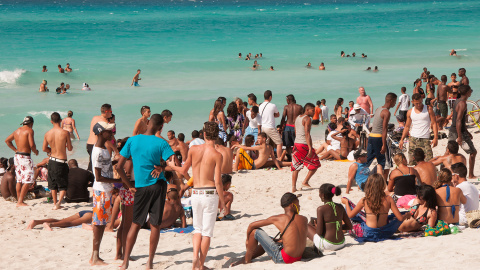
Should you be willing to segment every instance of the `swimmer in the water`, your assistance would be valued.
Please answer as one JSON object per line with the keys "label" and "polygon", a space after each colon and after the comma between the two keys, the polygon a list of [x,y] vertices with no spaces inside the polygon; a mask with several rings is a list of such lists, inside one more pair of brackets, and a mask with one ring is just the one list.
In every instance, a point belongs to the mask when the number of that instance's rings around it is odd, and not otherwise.
{"label": "swimmer in the water", "polygon": [[257,59],[259,58],[259,55],[257,53],[254,58]]}
{"label": "swimmer in the water", "polygon": [[259,56],[261,59],[263,56],[261,52]]}
{"label": "swimmer in the water", "polygon": [[367,58],[367,54],[366,56],[363,52],[362,54],[362,58]]}
{"label": "swimmer in the water", "polygon": [[47,83],[46,79],[45,81],[44,79],[40,85],[39,92],[47,92],[49,91],[47,87],[46,88]]}
{"label": "swimmer in the water", "polygon": [[341,57],[345,57],[345,55],[344,51],[341,51]]}
{"label": "swimmer in the water", "polygon": [[252,70],[255,70],[253,71],[257,70],[257,65],[254,64],[252,68]]}
{"label": "swimmer in the water", "polygon": [[132,80],[131,86],[139,86],[138,81],[142,79],[140,78],[139,77],[139,76],[141,72],[141,71],[142,70],[138,69],[136,74],[135,75]]}
{"label": "swimmer in the water", "polygon": [[377,72],[379,71],[378,66],[375,66],[374,70],[372,71]]}
{"label": "swimmer in the water", "polygon": [[68,72],[72,72],[72,68],[70,68],[70,64],[68,62],[66,65],[65,71]]}
{"label": "swimmer in the water", "polygon": [[250,52],[248,55],[249,59],[253,56],[252,55]]}
{"label": "swimmer in the water", "polygon": [[83,91],[90,91],[91,89],[87,83],[83,83],[82,90]]}
{"label": "swimmer in the water", "polygon": [[242,54],[240,53],[238,54],[239,58],[242,58]]}
{"label": "swimmer in the water", "polygon": [[69,132],[70,136],[70,137],[73,141],[75,138],[74,131],[76,135],[78,140],[80,140],[80,138],[78,132],[76,128],[75,121],[72,117],[73,116],[73,112],[71,110],[67,112],[67,117],[63,119],[61,123],[61,127]]}
{"label": "swimmer in the water", "polygon": [[272,65],[270,68],[270,71],[274,71],[274,67]]}
{"label": "swimmer in the water", "polygon": [[325,70],[325,67],[323,62],[322,62],[319,67],[319,70]]}
{"label": "swimmer in the water", "polygon": [[58,66],[59,73],[65,73],[64,69],[62,68],[60,64]]}
{"label": "swimmer in the water", "polygon": [[66,84],[65,88],[65,92],[70,89],[70,85],[68,84]]}
{"label": "swimmer in the water", "polygon": [[371,71],[371,67],[369,67],[365,70],[367,71]]}
{"label": "swimmer in the water", "polygon": [[308,62],[308,65],[307,63],[306,68],[312,68],[312,66],[310,62]]}
{"label": "swimmer in the water", "polygon": [[245,59],[246,60],[250,60],[250,57],[247,55]]}
{"label": "swimmer in the water", "polygon": [[46,65],[44,65],[42,69],[42,72],[47,72],[48,70]]}
{"label": "swimmer in the water", "polygon": [[356,53],[354,51],[352,54],[352,57],[355,57],[356,55]]}
{"label": "swimmer in the water", "polygon": [[350,57],[350,55],[345,56],[348,57]]}
{"label": "swimmer in the water", "polygon": [[453,48],[450,53],[450,56],[457,56],[457,54],[455,50]]}

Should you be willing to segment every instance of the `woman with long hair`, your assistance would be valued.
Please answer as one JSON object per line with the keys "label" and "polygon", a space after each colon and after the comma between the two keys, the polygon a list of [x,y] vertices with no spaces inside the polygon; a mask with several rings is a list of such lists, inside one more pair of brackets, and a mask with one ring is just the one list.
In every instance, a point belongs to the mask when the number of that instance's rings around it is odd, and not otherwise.
{"label": "woman with long hair", "polygon": [[[356,206],[346,198],[342,198],[342,203],[345,204],[348,216],[355,224],[352,233],[359,242],[370,241],[376,242],[385,240],[391,238],[405,219],[407,219],[412,215],[408,213],[403,216],[399,211],[392,197],[385,195],[385,180],[381,174],[373,174],[368,177],[365,187],[365,197],[360,200]],[[388,214],[392,209],[393,215]]]}
{"label": "woman with long hair", "polygon": [[243,115],[238,110],[238,108],[236,102],[231,102],[228,107],[227,110],[227,124],[229,131],[229,137],[235,137],[229,141],[234,142],[236,142],[241,143],[242,141],[244,130],[244,125],[243,124],[245,119]]}
{"label": "woman with long hair", "polygon": [[65,130],[66,130],[70,133],[70,137],[73,141],[75,139],[75,135],[73,133],[74,131],[76,135],[78,140],[80,140],[77,129],[76,130],[75,120],[71,117],[73,116],[73,112],[72,111],[68,111],[67,117],[63,119],[61,123],[61,127]]}
{"label": "woman with long hair", "polygon": [[437,220],[437,213],[436,209],[437,205],[435,189],[429,185],[422,184],[417,190],[417,198],[414,200],[413,205],[409,210],[412,216],[412,218],[404,221],[401,225],[398,230],[402,232],[406,232],[417,231],[421,229],[423,225],[428,225],[435,228]]}
{"label": "woman with long hair", "polygon": [[452,181],[452,172],[448,169],[445,168],[440,171],[437,180],[434,184],[434,188],[436,189],[436,196],[438,207],[438,219],[450,224],[451,223],[459,223],[459,216],[460,204],[466,204],[467,200],[463,193],[461,189],[453,186]]}
{"label": "woman with long hair", "polygon": [[343,113],[342,107],[344,100],[343,98],[338,98],[337,101],[336,105],[334,107],[334,111],[337,118],[337,119],[341,117],[342,117],[342,113]]}
{"label": "woman with long hair", "polygon": [[422,95],[422,98],[425,98],[425,94],[423,89],[421,88],[422,84],[422,80],[420,79],[416,79],[413,84],[414,85],[413,94],[414,94],[418,93]]}
{"label": "woman with long hair", "polygon": [[223,111],[224,105],[222,101],[218,99],[219,100],[216,100],[214,104],[213,115],[213,121],[215,121],[219,126],[219,138],[223,140],[225,142],[227,141],[226,128],[226,126],[227,128],[225,115]]}

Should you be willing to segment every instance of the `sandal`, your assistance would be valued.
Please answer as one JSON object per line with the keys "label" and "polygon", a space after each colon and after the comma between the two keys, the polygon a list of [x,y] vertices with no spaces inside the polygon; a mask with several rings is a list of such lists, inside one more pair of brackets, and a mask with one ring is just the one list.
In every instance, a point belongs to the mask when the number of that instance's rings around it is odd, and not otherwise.
{"label": "sandal", "polygon": [[235,220],[236,219],[233,215],[229,214],[227,216],[226,214],[223,218],[223,220]]}

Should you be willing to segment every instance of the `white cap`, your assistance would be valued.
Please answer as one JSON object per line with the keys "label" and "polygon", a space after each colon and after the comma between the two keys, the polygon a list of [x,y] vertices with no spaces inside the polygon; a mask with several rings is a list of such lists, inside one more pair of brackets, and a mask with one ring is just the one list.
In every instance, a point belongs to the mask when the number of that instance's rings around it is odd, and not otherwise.
{"label": "white cap", "polygon": [[354,104],[353,108],[354,110],[361,109],[361,106],[358,104]]}

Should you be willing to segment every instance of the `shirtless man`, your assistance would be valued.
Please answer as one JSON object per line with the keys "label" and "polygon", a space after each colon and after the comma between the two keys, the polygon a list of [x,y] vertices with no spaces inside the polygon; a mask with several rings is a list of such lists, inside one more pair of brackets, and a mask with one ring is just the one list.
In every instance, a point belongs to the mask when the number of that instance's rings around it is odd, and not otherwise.
{"label": "shirtless man", "polygon": [[167,187],[166,199],[163,214],[162,221],[160,225],[160,229],[169,228],[175,225],[176,219],[180,218],[182,223],[181,228],[187,227],[185,213],[180,201],[179,193],[175,184],[168,184]]}
{"label": "shirtless man", "polygon": [[248,105],[252,107],[254,106],[258,106],[256,107],[260,106],[257,104],[257,98],[255,94],[251,93],[248,96]]}
{"label": "shirtless man", "polygon": [[433,163],[429,161],[425,162],[425,154],[422,148],[416,148],[413,153],[413,156],[417,164],[414,168],[418,173],[420,177],[420,181],[425,184],[433,186],[437,179],[437,172],[436,167]]}
{"label": "shirtless man", "polygon": [[96,123],[101,122],[107,122],[108,124],[108,120],[112,115],[112,109],[110,104],[103,104],[101,107],[101,115],[94,116],[91,121],[89,137],[88,138],[86,146],[87,153],[89,154],[89,158],[88,171],[92,172],[91,153],[94,146],[97,140],[97,136],[95,135],[93,131],[93,127]]}
{"label": "shirtless man", "polygon": [[141,71],[142,70],[138,69],[136,74],[134,76],[132,80],[131,86],[139,86],[139,85],[138,81],[142,79],[139,76],[141,72]]}
{"label": "shirtless man", "polygon": [[[257,221],[250,224],[247,229],[246,253],[244,257],[230,266],[235,266],[241,264],[247,264],[252,262],[252,260],[262,255],[266,252],[275,263],[286,263],[290,264],[301,260],[306,244],[306,238],[308,229],[307,225],[308,221],[306,217],[299,215],[300,207],[298,198],[301,194],[297,196],[292,193],[285,193],[282,197],[280,202],[281,206],[284,210],[284,214],[272,216],[266,219]],[[275,242],[262,228],[269,225],[274,225],[281,232],[280,241]]]}
{"label": "shirtless man", "polygon": [[[14,160],[16,177],[17,182],[16,186],[17,200],[17,206],[28,206],[23,202],[25,196],[35,180],[34,177],[34,165],[30,156],[32,151],[37,157],[39,152],[37,151],[34,139],[34,132],[32,128],[34,123],[33,119],[30,115],[24,118],[22,125],[24,125],[19,128],[10,135],[9,135],[5,141],[8,147],[15,152]],[[15,140],[16,147],[11,143]]]}
{"label": "shirtless man", "polygon": [[[164,124],[168,124],[172,120],[173,116],[173,113],[169,110],[167,109],[162,111],[161,115],[163,119]],[[155,135],[160,138],[164,139],[161,134],[161,133],[163,129],[160,129]]]}
{"label": "shirtless man", "polygon": [[[335,160],[346,160],[350,152],[355,149],[356,145],[355,142],[356,142],[354,138],[351,138],[351,125],[344,125],[341,131],[338,131],[332,134],[331,137],[332,139],[340,141],[340,150],[336,150],[332,149],[329,150],[318,158],[321,160],[333,158]],[[340,134],[343,136],[339,137],[336,135]]]}
{"label": "shirtless man", "polygon": [[373,115],[374,109],[372,101],[370,96],[366,94],[364,87],[359,87],[358,91],[359,91],[360,96],[356,98],[356,104],[359,104],[365,111],[371,115]]}
{"label": "shirtless man", "polygon": [[151,111],[149,106],[142,106],[140,111],[142,116],[142,117],[137,120],[135,124],[133,132],[133,136],[140,134],[142,134],[146,131],[150,115],[151,115]]}
{"label": "shirtless man", "polygon": [[284,108],[283,114],[281,120],[281,127],[283,131],[282,141],[284,146],[286,147],[287,153],[291,153],[292,149],[294,145],[295,137],[295,121],[298,116],[302,113],[303,109],[301,105],[296,104],[296,101],[293,95],[289,94],[291,95],[286,96],[286,100],[287,104]]}
{"label": "shirtless man", "polygon": [[[61,119],[59,113],[55,112],[51,114],[51,122],[54,127],[45,134],[43,144],[43,151],[50,155],[50,159],[48,163],[48,188],[51,190],[54,204],[53,210],[61,209],[61,202],[65,195],[67,189],[69,168],[67,162],[67,156],[66,149],[71,152],[73,148],[70,139],[70,133],[60,127]],[[57,202],[57,192],[61,193]]]}
{"label": "shirtless man", "polygon": [[60,66],[62,65],[58,65],[59,74],[60,73],[65,73],[64,69]]}
{"label": "shirtless man", "polygon": [[424,66],[423,71],[420,76],[420,79],[424,80],[423,81],[423,82],[427,82],[428,75],[428,71],[426,67],[425,68]]}
{"label": "shirtless man", "polygon": [[223,159],[222,167],[221,172],[223,174],[231,174],[232,172],[233,157],[233,153],[231,149],[227,147],[225,147],[223,140],[219,138],[217,138],[215,142],[215,149],[222,155]]}
{"label": "shirtless man", "polygon": [[43,80],[41,84],[40,83],[39,92],[45,92],[49,91],[47,87],[46,88],[47,82],[46,80]]}
{"label": "shirtless man", "polygon": [[178,144],[177,148],[179,152],[180,151],[182,158],[183,161],[186,161],[188,153],[188,149],[189,149],[187,145],[184,141],[185,140],[185,136],[183,133],[179,133],[177,137]]}
{"label": "shirtless man", "polygon": [[178,167],[172,162],[167,162],[167,165],[177,170],[182,174],[186,174],[189,168],[192,167],[194,186],[192,198],[193,225],[195,229],[193,239],[193,264],[192,269],[205,269],[205,261],[210,244],[210,240],[213,236],[213,232],[218,208],[222,211],[225,207],[222,179],[221,178],[221,171],[223,159],[222,155],[215,149],[215,141],[218,137],[219,129],[218,124],[214,122],[206,122],[204,125],[204,132],[205,144],[195,146],[191,147],[184,167]]}
{"label": "shirtless man", "polygon": [[[258,158],[254,160],[252,170],[259,169],[265,167],[276,166],[280,171],[282,168],[282,166],[275,156],[273,149],[270,145],[266,143],[267,139],[266,133],[262,132],[258,134],[258,138],[255,146],[251,146],[237,145],[232,146],[232,149],[239,148],[249,151],[258,151]],[[237,151],[235,162],[233,165],[233,171],[238,171],[238,166],[240,158],[240,151]],[[269,160],[270,157],[273,160]],[[286,164],[283,161],[282,164]],[[289,162],[287,166],[291,164]]]}
{"label": "shirtless man", "polygon": [[466,69],[464,68],[460,68],[458,71],[458,76],[461,77],[460,84],[461,85],[469,85],[469,80],[467,76],[466,75]]}
{"label": "shirtless man", "polygon": [[451,165],[457,163],[463,163],[466,167],[467,163],[466,158],[461,154],[458,153],[459,149],[459,144],[455,141],[448,141],[445,154],[442,156],[435,157],[430,161],[436,166],[443,164],[447,169],[451,169]]}
{"label": "shirtless man", "polygon": [[68,72],[72,72],[73,71],[71,67],[70,69],[70,65],[68,62],[66,65],[65,71]]}
{"label": "shirtless man", "polygon": [[448,93],[452,92],[451,91],[451,89],[447,84],[446,86],[447,81],[447,77],[446,75],[442,75],[441,77],[441,81],[435,78],[435,79],[432,83],[438,86],[437,89],[437,101],[438,105],[437,105],[440,112],[440,116],[446,118],[448,115],[448,107],[447,103],[448,99]]}

